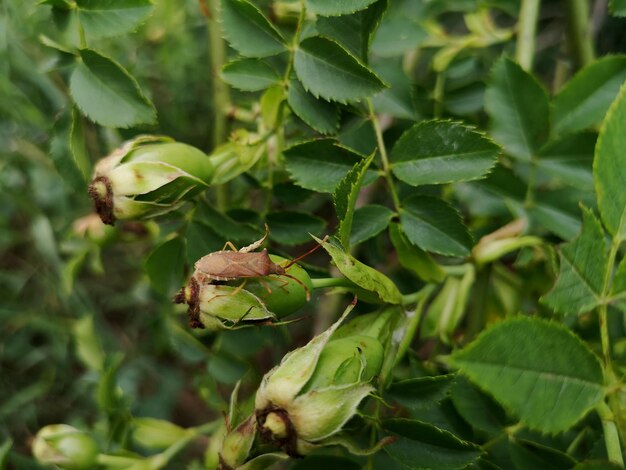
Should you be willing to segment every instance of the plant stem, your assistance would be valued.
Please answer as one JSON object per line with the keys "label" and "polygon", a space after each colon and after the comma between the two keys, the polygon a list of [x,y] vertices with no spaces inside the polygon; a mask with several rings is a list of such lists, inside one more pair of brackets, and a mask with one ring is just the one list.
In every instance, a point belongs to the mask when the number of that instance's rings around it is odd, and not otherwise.
{"label": "plant stem", "polygon": [[392,198],[395,210],[398,212],[400,211],[400,202],[392,175],[391,174],[388,157],[382,132],[379,121],[376,115],[372,104],[371,99],[367,99],[367,103],[370,119],[373,124],[376,136],[377,144],[381,159],[385,176]]}
{"label": "plant stem", "polygon": [[594,51],[591,30],[591,25],[589,21],[589,6],[587,0],[565,0],[567,12],[567,29],[570,51],[574,58],[577,68],[581,68],[591,63],[594,59]]}
{"label": "plant stem", "polygon": [[207,24],[209,45],[211,76],[213,107],[213,121],[212,146],[214,148],[224,141],[226,137],[227,128],[226,111],[230,105],[229,89],[220,77],[221,70],[226,60],[224,42],[222,38],[222,33],[218,17],[218,0],[212,0],[210,3],[210,15],[207,19]]}
{"label": "plant stem", "polygon": [[432,284],[426,284],[417,294],[416,298],[417,304],[412,314],[413,315],[410,319],[398,348],[394,361],[394,367],[402,360],[411,343],[412,342],[420,322],[422,315],[422,311],[428,298],[436,286]]}
{"label": "plant stem", "polygon": [[532,66],[535,49],[535,42],[536,30],[540,4],[540,0],[522,0],[518,25],[518,31],[516,49],[516,60],[524,70],[528,71],[532,70]]}
{"label": "plant stem", "polygon": [[[605,374],[606,374],[606,384],[607,388],[613,385],[616,381],[615,374],[612,367],[611,355],[610,338],[608,326],[608,308],[606,300],[609,296],[611,284],[612,275],[617,254],[622,241],[618,234],[613,239],[611,245],[603,284],[602,295],[602,302],[598,308],[599,323]],[[602,421],[603,431],[605,444],[609,460],[624,466],[621,449],[619,433],[616,423],[619,418],[619,404],[612,400],[610,400],[613,410],[603,401],[596,408],[599,415]]]}
{"label": "plant stem", "polygon": [[331,287],[354,287],[356,285],[349,280],[344,278],[315,278],[311,279],[313,289],[317,289]]}

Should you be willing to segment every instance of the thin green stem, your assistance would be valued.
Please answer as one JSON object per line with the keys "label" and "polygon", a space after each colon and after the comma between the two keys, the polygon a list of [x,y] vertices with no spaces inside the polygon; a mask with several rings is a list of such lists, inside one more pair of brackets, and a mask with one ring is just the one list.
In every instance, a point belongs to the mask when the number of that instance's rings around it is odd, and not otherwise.
{"label": "thin green stem", "polygon": [[597,411],[601,419],[605,443],[607,450],[607,454],[609,461],[614,462],[623,467],[624,465],[621,448],[619,435],[615,420],[614,414],[603,400],[596,408]]}
{"label": "thin green stem", "polygon": [[581,68],[593,62],[594,58],[594,52],[593,41],[591,31],[591,24],[589,20],[589,5],[588,0],[565,0],[567,13],[567,26],[568,40],[570,51],[574,58],[577,68]]}
{"label": "thin green stem", "polygon": [[399,213],[400,209],[400,202],[391,171],[381,127],[378,118],[375,113],[373,105],[370,99],[367,99],[367,103],[370,119],[372,122],[374,127],[379,153],[380,153],[383,170],[391,196],[393,201],[394,207]]}
{"label": "thin green stem", "polygon": [[349,280],[345,278],[314,278],[310,280],[314,289],[326,288],[331,287],[354,287],[356,285]]}
{"label": "thin green stem", "polygon": [[428,298],[435,288],[436,286],[432,284],[426,284],[417,294],[417,304],[411,315],[412,315],[410,319],[398,348],[394,361],[394,367],[402,360],[412,342],[420,322],[422,315],[422,311]]}
{"label": "thin green stem", "polygon": [[220,144],[225,140],[227,132],[227,116],[226,111],[230,105],[230,98],[228,86],[221,80],[220,76],[221,70],[226,60],[225,46],[222,36],[222,32],[218,16],[219,9],[217,0],[210,1],[210,15],[207,21],[210,61],[213,108],[213,115],[212,144],[214,148]]}
{"label": "thin green stem", "polygon": [[538,16],[539,14],[540,0],[522,0],[518,25],[518,31],[516,47],[516,60],[523,69],[528,71],[532,70],[532,66],[535,50],[535,40]]}
{"label": "thin green stem", "polygon": [[433,113],[435,118],[441,118],[443,115],[443,107],[445,91],[445,71],[441,71],[437,73],[435,85],[433,94],[434,106]]}

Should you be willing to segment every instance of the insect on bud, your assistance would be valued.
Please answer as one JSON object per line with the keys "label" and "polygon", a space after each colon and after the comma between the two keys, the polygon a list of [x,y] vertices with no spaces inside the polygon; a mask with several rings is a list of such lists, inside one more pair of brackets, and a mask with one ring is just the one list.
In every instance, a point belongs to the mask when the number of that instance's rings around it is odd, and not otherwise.
{"label": "insect on bud", "polygon": [[359,335],[350,336],[333,341],[330,337],[353,307],[351,305],[338,321],[323,333],[314,338],[306,345],[287,354],[279,365],[265,375],[256,395],[255,409],[260,435],[264,440],[281,446],[286,453],[292,456],[304,455],[317,446],[324,445],[324,440],[340,431],[343,426],[355,413],[360,402],[375,389],[370,383],[382,366],[384,351],[380,342],[374,337]]}
{"label": "insect on bud", "polygon": [[99,450],[97,443],[90,435],[71,426],[63,424],[47,425],[40,429],[33,441],[32,446],[32,451],[34,456],[39,463],[46,465],[55,465],[59,468],[69,470],[75,470],[90,469],[96,467],[96,460]]}
{"label": "insect on bud", "polygon": [[89,187],[89,193],[94,202],[95,208],[100,217],[105,224],[113,225],[116,220],[135,219],[159,215],[175,209],[204,189],[212,182],[213,166],[207,155],[194,147],[176,142],[166,137],[142,136],[126,143],[96,164],[94,177]]}

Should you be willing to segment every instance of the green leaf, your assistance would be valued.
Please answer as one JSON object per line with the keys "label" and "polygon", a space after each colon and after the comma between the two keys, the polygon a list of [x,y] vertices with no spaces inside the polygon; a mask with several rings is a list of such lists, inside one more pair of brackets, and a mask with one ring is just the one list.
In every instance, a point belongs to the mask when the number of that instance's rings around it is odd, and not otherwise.
{"label": "green leaf", "polygon": [[318,15],[323,16],[336,16],[349,14],[364,9],[376,0],[343,0],[339,1],[335,0],[306,0],[308,7]]}
{"label": "green leaf", "polygon": [[562,245],[560,252],[560,272],[553,288],[542,300],[557,312],[574,315],[589,311],[596,307],[601,301],[605,272],[608,267],[608,257],[605,239],[601,224],[595,217],[590,209],[583,208],[583,224],[581,233],[575,240]]}
{"label": "green leaf", "polygon": [[372,51],[376,56],[390,57],[401,56],[410,51],[417,49],[428,37],[428,32],[413,18],[399,11],[387,15],[382,22],[372,42]]}
{"label": "green leaf", "polygon": [[544,446],[531,441],[514,439],[509,442],[509,452],[517,470],[536,470],[534,469],[551,470],[570,469],[576,464],[576,460],[568,455],[556,449]]}
{"label": "green leaf", "polygon": [[612,16],[621,17],[626,17],[626,0],[609,0],[609,9]]}
{"label": "green leaf", "polygon": [[626,256],[620,262],[614,276],[612,284],[611,295],[618,295],[626,291]]}
{"label": "green leaf", "polygon": [[70,146],[72,125],[66,115],[54,123],[52,137],[50,141],[50,155],[53,163],[58,172],[68,186],[78,193],[84,193],[87,187],[87,180],[85,176],[79,168],[77,162],[74,158]]}
{"label": "green leaf", "polygon": [[548,142],[540,151],[537,161],[537,167],[540,173],[553,177],[558,183],[571,185],[576,187],[593,190],[592,162],[597,137],[595,133],[589,132],[578,133],[566,135],[561,138]]}
{"label": "green leaf", "polygon": [[388,0],[378,0],[373,3],[366,9],[350,15],[345,15],[338,17],[318,17],[316,24],[316,29],[324,36],[336,41],[365,63],[368,63],[369,48],[373,35],[378,27],[387,8],[388,4]]}
{"label": "green leaf", "polygon": [[490,134],[497,142],[503,146],[506,152],[513,157],[529,161],[536,154],[548,135],[548,125],[549,107],[547,93],[541,84],[531,75],[522,69],[518,64],[507,58],[503,57],[494,65],[485,94],[485,109],[490,118]]}
{"label": "green leaf", "polygon": [[343,103],[350,101],[357,101],[377,93],[386,87],[383,81],[372,71],[340,45],[329,39],[318,36],[303,39],[296,51],[294,59],[294,67],[299,80],[307,91],[311,92],[314,96]]}
{"label": "green leaf", "polygon": [[601,122],[611,103],[615,98],[626,78],[626,56],[609,56],[598,59],[579,71],[563,88],[555,97],[553,103],[553,131],[557,134],[571,133],[582,130]]}
{"label": "green leaf", "polygon": [[80,110],[93,121],[104,126],[115,127],[129,127],[141,124],[150,124],[156,122],[156,112],[153,105],[143,94],[134,78],[123,68],[117,63],[95,51],[88,49],[81,49],[79,53],[82,60],[78,63],[70,78],[70,91],[75,102]]}
{"label": "green leaf", "polygon": [[159,292],[166,297],[170,297],[179,288],[183,281],[184,276],[185,258],[185,241],[180,237],[176,236],[156,246],[148,256],[145,262],[145,270],[155,291]]}
{"label": "green leaf", "polygon": [[70,139],[69,146],[72,156],[77,167],[80,171],[85,182],[90,179],[92,171],[91,164],[86,147],[82,119],[78,111],[74,107],[72,110],[72,123],[70,131]]}
{"label": "green leaf", "polygon": [[455,377],[454,373],[449,375],[431,376],[407,379],[393,383],[386,393],[386,397],[391,399],[407,409],[421,409],[431,407],[438,403],[448,396],[452,384]]}
{"label": "green leaf", "polygon": [[191,266],[202,257],[212,252],[217,251],[222,249],[226,240],[217,234],[212,228],[210,224],[200,220],[193,220],[189,225],[185,233],[185,238],[187,249],[187,264]]}
{"label": "green leaf", "polygon": [[77,11],[79,20],[85,32],[87,39],[91,40],[114,36],[134,30],[151,13],[153,5],[151,0],[76,0]]}
{"label": "green leaf", "polygon": [[347,173],[337,186],[333,196],[333,200],[339,221],[338,236],[344,248],[349,252],[350,241],[350,237],[356,201],[360,191],[367,170],[372,161],[375,154],[373,152],[370,156],[355,164],[353,168]]}
{"label": "green leaf", "polygon": [[471,344],[451,355],[451,363],[456,366],[477,385],[491,395],[519,418],[525,426],[546,433],[557,433],[569,429],[602,400],[604,393],[602,367],[597,357],[577,336],[561,325],[543,320],[520,316],[497,324],[484,332]]}
{"label": "green leaf", "polygon": [[626,162],[626,134],[623,126],[626,121],[626,86],[622,86],[618,96],[611,106],[602,125],[595,151],[594,164],[594,179],[599,211],[605,226],[612,235],[622,240],[626,237],[626,219],[624,215],[626,208]]}
{"label": "green leaf", "polygon": [[247,0],[221,0],[222,12],[222,24],[225,36],[231,46],[244,56],[253,57],[265,57],[275,55],[286,50],[285,41],[281,34],[270,22],[257,7]]}
{"label": "green leaf", "polygon": [[472,238],[462,221],[460,215],[455,208],[443,200],[428,196],[416,195],[402,202],[402,209],[400,213],[400,219],[403,231],[411,243],[427,251],[449,256],[468,256],[473,243]]}
{"label": "green leaf", "polygon": [[445,121],[422,121],[404,132],[393,148],[390,157],[392,170],[397,178],[411,185],[439,184],[472,180],[484,177],[495,164],[501,148],[489,139],[470,128],[457,123]]}
{"label": "green leaf", "polygon": [[416,469],[458,470],[465,468],[479,458],[482,453],[480,448],[458,438],[451,433],[438,428],[429,424],[414,420],[402,419],[390,419],[383,422],[384,429],[398,436],[396,441],[384,447],[386,452],[403,465],[403,468]]}
{"label": "green leaf", "polygon": [[290,82],[287,100],[289,105],[293,112],[309,126],[315,130],[323,134],[331,134],[337,132],[339,124],[339,113],[336,105],[322,99],[316,97],[309,93],[304,89],[299,81],[294,79]]}
{"label": "green leaf", "polygon": [[280,77],[274,68],[264,61],[256,59],[243,59],[227,63],[222,70],[222,77],[225,82],[234,87],[246,91],[259,91],[267,88],[279,82]]}
{"label": "green leaf", "polygon": [[502,432],[507,423],[505,411],[490,397],[475,387],[467,380],[459,375],[451,389],[450,395],[455,408],[467,423],[475,429],[491,434],[497,434]]}
{"label": "green leaf", "polygon": [[419,116],[414,104],[413,89],[414,85],[403,69],[401,64],[397,59],[379,59],[372,65],[381,78],[390,84],[390,88],[384,90],[373,97],[372,102],[377,113],[387,114],[401,119],[418,120]]}
{"label": "green leaf", "polygon": [[267,215],[267,222],[270,229],[270,237],[279,243],[286,245],[295,245],[305,243],[310,241],[310,233],[320,235],[324,231],[326,224],[324,220],[306,213],[291,211],[282,211],[278,212],[272,212]]}
{"label": "green leaf", "polygon": [[395,214],[392,210],[384,206],[374,204],[361,207],[355,210],[352,223],[352,227],[350,235],[350,244],[353,245],[361,243],[377,235],[381,232],[386,229]]}
{"label": "green leaf", "polygon": [[418,277],[427,282],[440,282],[445,278],[446,274],[444,270],[435,262],[429,254],[409,242],[402,230],[400,225],[396,223],[392,223],[389,228],[389,233],[392,243],[398,254],[398,260],[403,267],[415,273]]}
{"label": "green leaf", "polygon": [[0,470],[4,470],[9,467],[7,467],[8,456],[11,449],[13,445],[13,441],[11,438],[7,438],[0,446]]}
{"label": "green leaf", "polygon": [[290,470],[318,470],[323,468],[325,470],[357,470],[362,469],[362,465],[352,460],[345,457],[326,455],[311,455],[303,459],[294,460],[294,464],[290,466]]}
{"label": "green leaf", "polygon": [[[321,139],[295,144],[283,152],[286,160],[286,168],[297,185],[315,191],[333,193],[336,187],[341,180],[356,163],[362,160],[362,156],[343,146],[331,139]],[[375,172],[370,170],[367,175],[366,184],[370,183],[378,176]]]}
{"label": "green leaf", "polygon": [[314,237],[317,242],[326,250],[341,273],[358,286],[366,290],[374,293],[383,301],[392,304],[400,304],[402,300],[401,293],[392,281],[383,274],[359,261],[344,251],[338,243],[333,239],[326,241]]}

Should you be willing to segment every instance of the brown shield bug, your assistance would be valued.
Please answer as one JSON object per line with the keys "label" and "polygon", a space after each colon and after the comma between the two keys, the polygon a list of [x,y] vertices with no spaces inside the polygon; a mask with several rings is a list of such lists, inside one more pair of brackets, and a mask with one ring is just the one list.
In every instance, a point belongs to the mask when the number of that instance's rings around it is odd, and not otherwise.
{"label": "brown shield bug", "polygon": [[[256,278],[262,278],[270,275],[285,276],[295,281],[305,289],[307,302],[310,298],[310,291],[303,282],[286,272],[291,266],[317,249],[319,245],[285,265],[274,263],[270,258],[266,248],[259,252],[254,252],[266,239],[269,233],[269,227],[265,225],[265,235],[253,243],[238,250],[230,241],[226,243],[223,249],[209,254],[199,259],[194,266],[195,270],[188,287],[190,291],[186,293],[186,287],[179,292],[173,300],[177,303],[188,303],[189,307],[190,326],[195,328],[202,327],[198,317],[199,311],[197,293],[201,284],[218,283],[240,279],[244,280],[237,290],[243,288],[247,279]],[[266,290],[271,293],[269,286],[265,285]],[[227,246],[232,250],[226,250]]]}

